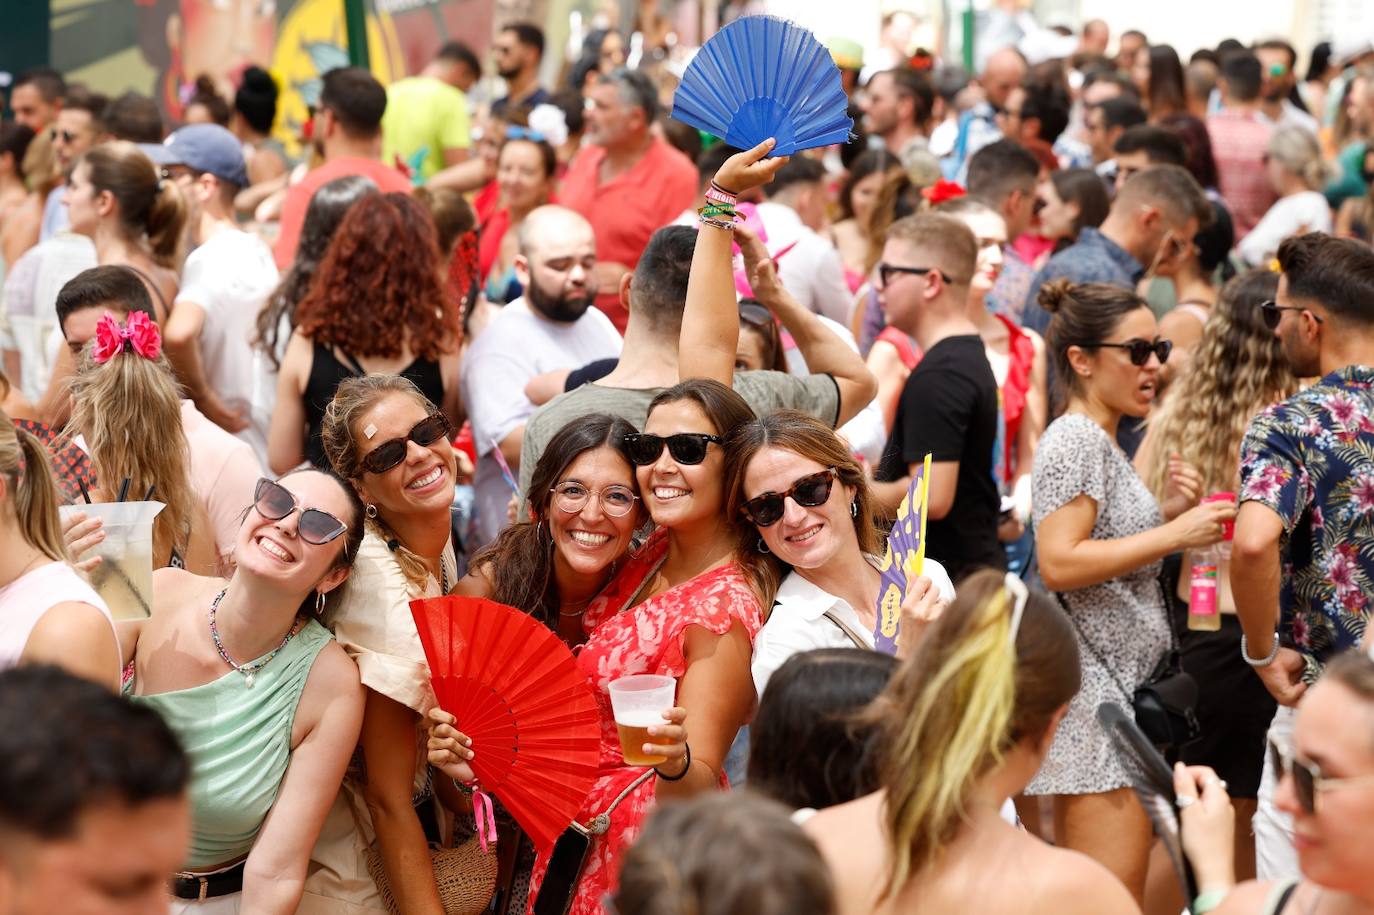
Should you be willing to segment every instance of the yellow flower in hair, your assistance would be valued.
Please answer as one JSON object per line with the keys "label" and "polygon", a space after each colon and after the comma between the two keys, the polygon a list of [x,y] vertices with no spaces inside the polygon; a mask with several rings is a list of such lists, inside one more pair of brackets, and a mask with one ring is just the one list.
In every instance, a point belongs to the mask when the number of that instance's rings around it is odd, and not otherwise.
{"label": "yellow flower in hair", "polygon": [[1279,260],[1276,258],[1272,258],[1268,263],[1268,269],[1272,272],[1281,274],[1282,270]]}

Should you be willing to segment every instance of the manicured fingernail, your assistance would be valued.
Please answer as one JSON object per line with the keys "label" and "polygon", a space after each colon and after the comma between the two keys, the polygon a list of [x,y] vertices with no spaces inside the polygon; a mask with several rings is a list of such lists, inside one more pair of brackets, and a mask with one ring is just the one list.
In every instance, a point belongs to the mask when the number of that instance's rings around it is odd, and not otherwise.
{"label": "manicured fingernail", "polygon": [[659,729],[655,726],[649,726],[647,729],[647,733],[653,736],[657,736],[659,733]]}

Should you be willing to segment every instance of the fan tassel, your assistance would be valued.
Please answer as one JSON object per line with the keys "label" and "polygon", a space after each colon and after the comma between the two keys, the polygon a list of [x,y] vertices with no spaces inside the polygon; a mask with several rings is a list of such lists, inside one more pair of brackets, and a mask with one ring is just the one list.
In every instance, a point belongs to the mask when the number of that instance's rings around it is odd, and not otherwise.
{"label": "fan tassel", "polygon": [[478,787],[474,786],[472,801],[476,825],[476,831],[483,853],[487,853],[489,844],[494,847],[497,841],[497,835],[493,803],[489,795]]}

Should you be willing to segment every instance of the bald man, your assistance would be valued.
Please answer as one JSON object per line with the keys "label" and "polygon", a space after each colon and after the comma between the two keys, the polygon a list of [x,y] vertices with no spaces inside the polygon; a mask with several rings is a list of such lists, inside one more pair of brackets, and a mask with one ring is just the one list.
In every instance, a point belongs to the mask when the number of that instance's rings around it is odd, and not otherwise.
{"label": "bald man", "polygon": [[525,385],[536,375],[558,370],[577,368],[597,360],[618,357],[622,340],[609,319],[592,305],[596,294],[596,239],[591,224],[575,211],[556,205],[536,208],[523,221],[518,232],[519,251],[514,260],[515,273],[525,295],[505,306],[473,342],[463,363],[461,385],[478,457],[475,482],[479,545],[491,541],[506,523],[508,502],[514,490],[504,478],[500,457],[517,474],[525,423],[535,406],[524,396]]}
{"label": "bald man", "polygon": [[978,80],[985,99],[960,116],[960,139],[951,155],[947,156],[942,164],[946,176],[962,183],[966,181],[969,156],[1004,137],[997,115],[1005,109],[1010,95],[1026,75],[1028,68],[1025,58],[1013,47],[1005,47],[990,55]]}
{"label": "bald man", "polygon": [[989,57],[980,80],[987,100],[995,110],[1003,110],[1011,93],[1025,77],[1028,71],[1028,65],[1023,55],[1013,47],[1007,47],[995,52]]}
{"label": "bald man", "polygon": [[1108,24],[1103,19],[1093,19],[1084,24],[1080,41],[1079,51],[1083,54],[1097,56],[1105,56],[1109,44],[1110,32]]}

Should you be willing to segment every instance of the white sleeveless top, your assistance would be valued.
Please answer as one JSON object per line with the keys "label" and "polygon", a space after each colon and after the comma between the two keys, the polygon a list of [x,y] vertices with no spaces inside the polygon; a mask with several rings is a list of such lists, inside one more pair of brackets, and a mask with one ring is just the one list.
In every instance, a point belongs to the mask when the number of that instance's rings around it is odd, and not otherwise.
{"label": "white sleeveless top", "polygon": [[33,569],[0,590],[0,670],[11,668],[18,664],[34,628],[45,613],[57,603],[78,602],[92,605],[104,614],[114,632],[113,621],[105,603],[74,569],[66,563],[53,561]]}

